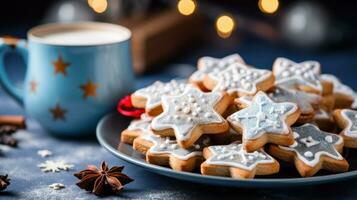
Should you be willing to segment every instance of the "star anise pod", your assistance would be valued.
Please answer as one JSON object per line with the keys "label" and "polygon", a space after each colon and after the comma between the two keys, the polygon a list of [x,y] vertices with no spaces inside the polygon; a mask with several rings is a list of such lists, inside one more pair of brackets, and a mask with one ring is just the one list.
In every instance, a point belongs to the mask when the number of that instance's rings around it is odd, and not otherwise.
{"label": "star anise pod", "polygon": [[0,144],[9,145],[7,146],[16,147],[17,145],[17,140],[11,136],[14,132],[15,132],[19,129],[15,126],[7,125],[2,125],[4,126],[0,126]]}
{"label": "star anise pod", "polygon": [[0,191],[1,191],[6,189],[9,184],[10,186],[10,179],[8,179],[8,175],[0,175]]}
{"label": "star anise pod", "polygon": [[107,163],[103,161],[100,168],[93,165],[89,165],[86,169],[81,171],[74,174],[80,181],[76,184],[81,188],[92,192],[96,195],[102,195],[112,193],[117,194],[123,189],[124,185],[129,183],[134,180],[122,173],[124,166],[115,166],[109,169]]}

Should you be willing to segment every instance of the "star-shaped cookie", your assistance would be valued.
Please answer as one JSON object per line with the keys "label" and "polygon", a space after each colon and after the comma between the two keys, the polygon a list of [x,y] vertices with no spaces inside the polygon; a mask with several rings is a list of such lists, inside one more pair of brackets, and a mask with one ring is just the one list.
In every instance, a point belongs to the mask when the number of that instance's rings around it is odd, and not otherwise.
{"label": "star-shaped cookie", "polygon": [[299,117],[300,113],[298,106],[294,103],[287,102],[281,103],[274,103],[265,93],[260,91],[255,95],[251,104],[247,107],[234,113],[227,118],[232,128],[242,135],[243,141],[243,147],[249,152],[257,150],[264,146],[267,143],[272,143],[287,146],[293,144],[294,140],[290,127]]}
{"label": "star-shaped cookie", "polygon": [[226,132],[228,130],[229,126],[225,119],[221,115],[227,108],[231,100],[227,94],[215,92],[205,93],[196,88],[188,88],[181,95],[173,96],[165,96],[162,98],[163,108],[164,111],[158,116],[154,118],[151,124],[151,128],[154,133],[163,136],[175,136],[179,145],[184,148],[188,148],[199,139],[202,134],[217,134]]}
{"label": "star-shaped cookie", "polygon": [[279,163],[273,158],[261,149],[250,153],[245,151],[242,144],[237,143],[233,143],[228,145],[210,146],[205,148],[203,154],[206,160],[205,162],[201,164],[201,173],[206,175],[223,176],[228,176],[237,179],[241,179],[252,178],[256,175],[266,175],[273,174],[278,172],[280,167]]}
{"label": "star-shaped cookie", "polygon": [[238,63],[234,63],[224,70],[216,74],[210,74],[206,76],[203,83],[206,88],[215,92],[222,91],[226,91],[230,95],[234,97],[238,96],[253,95],[258,91],[265,91],[272,87],[274,83],[274,77],[271,71],[267,70],[257,69]]}
{"label": "star-shaped cookie", "polygon": [[197,83],[201,84],[202,83],[205,76],[209,74],[216,74],[225,69],[231,64],[236,63],[240,63],[244,64],[245,62],[244,61],[239,54],[233,54],[222,58],[215,58],[206,56],[199,59],[197,64],[198,70],[193,73],[189,79],[190,82]]}
{"label": "star-shaped cookie", "polygon": [[162,111],[161,101],[161,97],[166,96],[172,96],[181,94],[188,87],[193,87],[189,84],[187,84],[185,80],[171,80],[170,82],[164,83],[160,81],[157,81],[151,85],[147,87],[138,90],[132,94],[131,99],[133,106],[137,108],[145,108],[146,112],[151,116],[155,116],[161,113]]}
{"label": "star-shaped cookie", "polygon": [[301,176],[305,177],[308,176],[312,176],[317,173],[321,169],[325,169],[334,172],[343,172],[348,170],[349,165],[347,161],[341,156],[340,152],[342,152],[344,143],[342,137],[338,135],[330,133],[325,132],[318,129],[319,128],[312,124],[306,124],[299,127],[293,127],[292,129],[294,134],[295,142],[294,144],[288,147],[273,145],[269,146],[269,153],[274,156],[280,159],[287,161],[294,162],[297,169]]}
{"label": "star-shaped cookie", "polygon": [[150,129],[150,125],[153,118],[145,113],[143,114],[142,114],[140,119],[136,119],[131,122],[127,129],[123,130],[121,134],[121,142],[127,143],[128,144],[132,144],[134,139],[142,135],[147,134],[152,134],[151,130]]}
{"label": "star-shaped cookie", "polygon": [[357,111],[348,109],[338,109],[334,111],[334,116],[335,120],[340,128],[343,129],[340,134],[344,139],[344,144],[346,147],[353,148],[357,148]]}
{"label": "star-shaped cookie", "polygon": [[323,88],[319,78],[320,72],[320,64],[315,61],[306,61],[299,63],[294,62],[286,58],[277,58],[273,65],[273,72],[276,79],[275,85],[278,85],[290,88],[295,88],[314,93],[321,94],[323,90]]}
{"label": "star-shaped cookie", "polygon": [[176,140],[173,140],[168,137],[161,137],[157,135],[151,134],[145,134],[147,135],[140,136],[134,140],[133,147],[136,150],[146,155],[146,161],[149,163],[164,166],[169,166],[173,169],[179,171],[191,171],[198,167],[203,161],[202,151],[204,147],[208,146],[210,142],[209,138],[205,136],[201,138],[193,145],[188,148],[183,148],[178,145]]}
{"label": "star-shaped cookie", "polygon": [[[302,91],[288,89],[281,87],[278,86],[272,90],[267,93],[270,98],[275,102],[291,102],[296,104],[300,108],[301,114],[298,120],[297,119],[297,123],[301,124],[313,121],[315,113],[315,108],[318,108],[321,101],[321,96],[315,94],[309,93]],[[251,103],[252,99],[253,98],[249,96],[246,96],[238,98],[235,101],[236,105],[241,109],[245,107]]]}

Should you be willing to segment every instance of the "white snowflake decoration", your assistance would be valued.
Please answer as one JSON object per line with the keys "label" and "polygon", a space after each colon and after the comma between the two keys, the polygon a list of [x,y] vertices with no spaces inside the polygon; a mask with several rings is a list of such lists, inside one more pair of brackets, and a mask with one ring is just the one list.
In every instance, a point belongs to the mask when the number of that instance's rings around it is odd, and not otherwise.
{"label": "white snowflake decoration", "polygon": [[38,167],[44,172],[58,172],[62,170],[67,171],[72,168],[75,166],[71,164],[67,164],[67,163],[63,161],[59,161],[55,162],[55,161],[48,160],[43,163],[39,164]]}
{"label": "white snowflake decoration", "polygon": [[50,188],[54,190],[60,190],[66,187],[65,186],[65,185],[61,183],[54,183],[50,185],[49,184],[49,188]]}

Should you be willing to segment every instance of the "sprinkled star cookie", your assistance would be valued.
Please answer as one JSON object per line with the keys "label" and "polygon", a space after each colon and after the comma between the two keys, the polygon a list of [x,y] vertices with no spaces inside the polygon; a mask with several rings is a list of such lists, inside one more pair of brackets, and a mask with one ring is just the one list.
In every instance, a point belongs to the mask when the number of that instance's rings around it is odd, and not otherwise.
{"label": "sprinkled star cookie", "polygon": [[341,110],[339,109],[334,111],[334,117],[338,125],[341,129],[343,129],[340,134],[344,139],[344,144],[346,147],[353,148],[357,148],[357,111],[352,110],[348,109],[343,109]]}
{"label": "sprinkled star cookie", "polygon": [[202,154],[203,148],[209,145],[210,141],[208,137],[204,136],[198,140],[195,144],[190,147],[185,149],[180,147],[175,140],[172,140],[168,137],[161,137],[157,135],[149,134],[138,137],[134,141],[133,148],[138,151],[146,155],[146,159],[148,163],[154,164],[162,166],[169,166],[173,169],[179,171],[191,171],[200,166],[200,165],[204,160]]}
{"label": "sprinkled star cookie", "polygon": [[257,69],[238,63],[234,63],[224,70],[217,74],[210,74],[205,77],[203,83],[206,88],[215,92],[222,91],[226,91],[229,95],[233,97],[249,95],[253,95],[260,91],[265,91],[271,88],[274,84],[274,77],[271,71],[267,70]]}
{"label": "sprinkled star cookie", "polygon": [[230,55],[220,59],[206,56],[199,59],[198,62],[198,70],[192,74],[189,80],[191,82],[199,85],[202,86],[202,83],[205,76],[209,74],[216,74],[225,69],[231,64],[236,63],[240,63],[244,64],[245,63],[243,59],[237,54],[234,54]]}
{"label": "sprinkled star cookie", "polygon": [[310,124],[306,124],[299,127],[294,127],[292,128],[296,142],[292,145],[288,147],[279,146],[277,145],[271,145],[269,148],[269,153],[275,157],[287,161],[294,162],[297,169],[301,176],[305,177],[312,176],[317,173],[321,169],[325,169],[334,172],[343,172],[347,171],[349,166],[348,162],[344,159],[340,153],[343,149],[344,142],[342,137],[338,135],[325,132],[318,129],[315,125]]}
{"label": "sprinkled star cookie", "polygon": [[295,88],[309,92],[320,94],[322,94],[323,88],[319,78],[320,72],[320,64],[315,61],[305,61],[300,63],[296,63],[286,58],[277,58],[273,65],[273,72],[275,76],[276,80],[276,85],[282,86],[290,88]]}
{"label": "sprinkled star cookie", "polygon": [[227,118],[232,128],[242,135],[244,149],[250,152],[260,149],[267,143],[271,143],[288,146],[294,143],[294,139],[290,127],[299,117],[300,113],[298,106],[294,103],[287,102],[281,103],[275,103],[263,92],[258,92],[254,97],[252,102],[248,107],[236,112]]}
{"label": "sprinkled star cookie", "polygon": [[195,142],[199,139],[202,134],[219,134],[228,131],[229,126],[226,120],[221,115],[227,108],[231,100],[227,94],[215,92],[205,93],[196,88],[188,88],[185,92],[180,95],[174,96],[165,96],[162,98],[164,111],[158,116],[154,118],[151,124],[151,128],[154,133],[163,136],[175,136],[178,143],[181,147],[186,148],[190,147]]}
{"label": "sprinkled star cookie", "polygon": [[237,179],[243,179],[252,178],[256,175],[268,175],[273,174],[279,172],[280,165],[275,159],[262,150],[258,150],[251,153],[247,152],[243,149],[243,145],[238,143],[233,143],[228,145],[214,146],[210,146],[205,148],[203,152],[206,161],[201,164],[201,173],[205,175],[222,176],[226,176],[231,177]]}
{"label": "sprinkled star cookie", "polygon": [[321,79],[325,81],[331,82],[333,85],[333,93],[335,100],[335,107],[338,108],[349,108],[352,104],[354,101],[354,97],[355,93],[349,86],[345,85],[342,83],[340,81],[336,76],[329,74],[322,74],[320,78]]}
{"label": "sprinkled star cookie", "polygon": [[150,126],[152,119],[152,117],[151,117],[144,113],[145,114],[142,114],[140,119],[136,119],[131,122],[127,129],[124,130],[121,134],[121,142],[127,143],[128,144],[132,144],[134,139],[144,134],[152,134],[151,129],[150,131]]}
{"label": "sprinkled star cookie", "polygon": [[[297,122],[298,123],[300,124],[309,122],[313,121],[315,113],[315,108],[318,108],[321,100],[321,96],[310,93],[307,93],[302,91],[292,90],[286,89],[282,87],[276,87],[276,88],[268,93],[268,96],[274,101],[279,103],[282,102],[291,102],[296,104],[300,108],[301,114]],[[235,100],[235,104],[237,105],[238,109],[240,109],[244,108],[250,104],[252,100],[252,97],[250,97],[244,96],[246,97],[241,97]]]}
{"label": "sprinkled star cookie", "polygon": [[155,116],[161,113],[162,111],[161,101],[161,97],[166,96],[180,95],[187,87],[192,87],[183,80],[172,80],[172,81],[165,83],[158,81],[147,87],[140,89],[133,93],[131,97],[132,103],[134,107],[139,108],[145,108],[146,112],[147,113],[152,116]]}

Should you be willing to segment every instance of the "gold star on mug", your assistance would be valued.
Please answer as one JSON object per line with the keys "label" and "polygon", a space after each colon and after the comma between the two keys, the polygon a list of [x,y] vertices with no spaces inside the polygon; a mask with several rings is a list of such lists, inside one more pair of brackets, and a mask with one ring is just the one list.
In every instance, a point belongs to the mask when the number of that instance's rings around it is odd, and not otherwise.
{"label": "gold star on mug", "polygon": [[80,88],[83,92],[83,98],[85,99],[90,96],[95,97],[96,97],[97,93],[96,92],[97,88],[99,87],[98,84],[93,83],[90,79],[86,84],[82,85],[80,85]]}
{"label": "gold star on mug", "polygon": [[31,80],[33,81],[30,81],[30,92],[32,93],[36,93],[38,85],[38,84],[35,80]]}
{"label": "gold star on mug", "polygon": [[70,64],[69,62],[65,62],[60,54],[57,59],[58,60],[56,60],[52,63],[54,67],[55,73],[55,74],[62,73],[65,77],[67,74],[67,68]]}
{"label": "gold star on mug", "polygon": [[61,120],[65,121],[65,115],[67,111],[66,109],[62,108],[59,104],[58,102],[54,108],[50,108],[49,110],[52,114],[53,119],[54,121]]}

